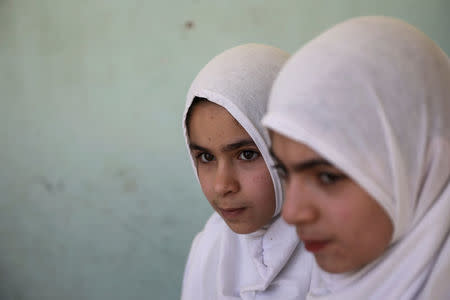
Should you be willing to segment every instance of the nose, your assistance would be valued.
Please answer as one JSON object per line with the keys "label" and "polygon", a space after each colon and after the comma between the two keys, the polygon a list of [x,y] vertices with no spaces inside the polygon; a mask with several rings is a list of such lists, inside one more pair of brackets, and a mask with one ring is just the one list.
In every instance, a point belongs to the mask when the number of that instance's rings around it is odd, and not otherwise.
{"label": "nose", "polygon": [[282,210],[282,216],[285,221],[289,224],[296,225],[302,225],[315,222],[319,216],[319,212],[318,208],[314,205],[314,201],[313,196],[308,191],[308,190],[301,187],[302,183],[296,182],[294,178],[284,184],[285,194],[285,198]]}
{"label": "nose", "polygon": [[234,170],[233,166],[228,163],[219,164],[215,175],[214,190],[216,194],[223,197],[236,192],[239,190],[239,182]]}

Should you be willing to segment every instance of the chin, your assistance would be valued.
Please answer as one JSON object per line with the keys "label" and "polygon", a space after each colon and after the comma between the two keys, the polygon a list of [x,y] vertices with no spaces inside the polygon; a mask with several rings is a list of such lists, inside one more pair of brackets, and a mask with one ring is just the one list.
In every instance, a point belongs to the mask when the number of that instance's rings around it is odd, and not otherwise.
{"label": "chin", "polygon": [[323,271],[334,274],[345,273],[350,272],[355,270],[355,269],[350,267],[350,266],[341,265],[338,263],[323,262],[316,259],[316,262],[317,264]]}
{"label": "chin", "polygon": [[328,273],[335,274],[346,273],[346,271],[344,270],[339,269],[341,268],[334,268],[324,267],[320,265],[318,266],[324,271]]}
{"label": "chin", "polygon": [[258,228],[255,229],[255,228],[244,226],[240,226],[236,224],[231,224],[227,223],[228,226],[234,233],[239,234],[248,234],[254,232],[258,230]]}

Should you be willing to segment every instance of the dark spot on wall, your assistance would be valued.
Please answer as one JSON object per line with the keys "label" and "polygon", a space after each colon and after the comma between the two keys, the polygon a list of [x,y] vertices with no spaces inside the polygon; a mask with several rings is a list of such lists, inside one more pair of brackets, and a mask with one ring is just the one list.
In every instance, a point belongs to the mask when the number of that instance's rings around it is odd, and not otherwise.
{"label": "dark spot on wall", "polygon": [[115,176],[118,181],[119,179],[120,186],[123,192],[128,193],[132,193],[137,191],[138,189],[138,183],[135,175],[134,174],[133,170],[128,168],[120,168],[116,170],[116,171],[113,175]]}
{"label": "dark spot on wall", "polygon": [[184,26],[186,30],[190,30],[194,28],[195,27],[195,23],[193,21],[189,20],[185,22]]}
{"label": "dark spot on wall", "polygon": [[49,182],[44,179],[45,180],[41,182],[41,184],[47,192],[47,193],[51,194],[53,192],[54,188],[53,184]]}
{"label": "dark spot on wall", "polygon": [[39,185],[43,187],[45,191],[49,194],[55,194],[59,192],[63,192],[65,187],[64,184],[65,183],[61,180],[57,181],[58,182],[53,182],[47,178],[43,176],[42,176],[37,179]]}

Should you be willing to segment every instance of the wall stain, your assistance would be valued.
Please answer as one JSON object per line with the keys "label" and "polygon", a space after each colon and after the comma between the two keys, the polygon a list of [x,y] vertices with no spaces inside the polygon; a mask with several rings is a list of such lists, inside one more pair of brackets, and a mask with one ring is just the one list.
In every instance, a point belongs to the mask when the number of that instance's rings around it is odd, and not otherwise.
{"label": "wall stain", "polygon": [[120,180],[121,184],[121,188],[123,192],[128,193],[132,193],[137,191],[138,189],[138,185],[136,177],[132,174],[132,170],[129,170],[125,168],[121,168],[116,171],[115,176]]}
{"label": "wall stain", "polygon": [[65,188],[64,182],[61,180],[56,181],[52,181],[47,178],[43,176],[41,176],[37,178],[37,184],[43,187],[46,192],[51,195],[53,195],[57,193],[63,192]]}
{"label": "wall stain", "polygon": [[189,20],[184,23],[184,27],[186,30],[190,30],[194,29],[195,25],[194,21],[190,20]]}

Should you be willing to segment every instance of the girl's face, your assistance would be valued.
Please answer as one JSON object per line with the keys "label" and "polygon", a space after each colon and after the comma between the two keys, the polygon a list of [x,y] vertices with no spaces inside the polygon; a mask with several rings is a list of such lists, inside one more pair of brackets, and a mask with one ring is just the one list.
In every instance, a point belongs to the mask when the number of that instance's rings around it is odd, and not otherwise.
{"label": "girl's face", "polygon": [[362,188],[345,174],[325,160],[310,148],[276,133],[272,133],[272,151],[278,163],[277,168],[284,181],[285,199],[282,214],[287,223],[295,225],[297,230],[297,234],[304,243],[307,250],[313,254],[318,265],[327,272],[336,273],[355,271],[379,257],[389,245],[393,231],[393,225],[385,210]]}
{"label": "girl's face", "polygon": [[190,149],[195,161],[202,190],[214,210],[219,213],[231,229],[236,233],[243,234],[254,232],[271,221],[275,208],[275,195],[272,180],[268,169],[257,147],[249,135],[231,115],[222,107],[211,102],[205,101],[194,106],[188,123]]}

